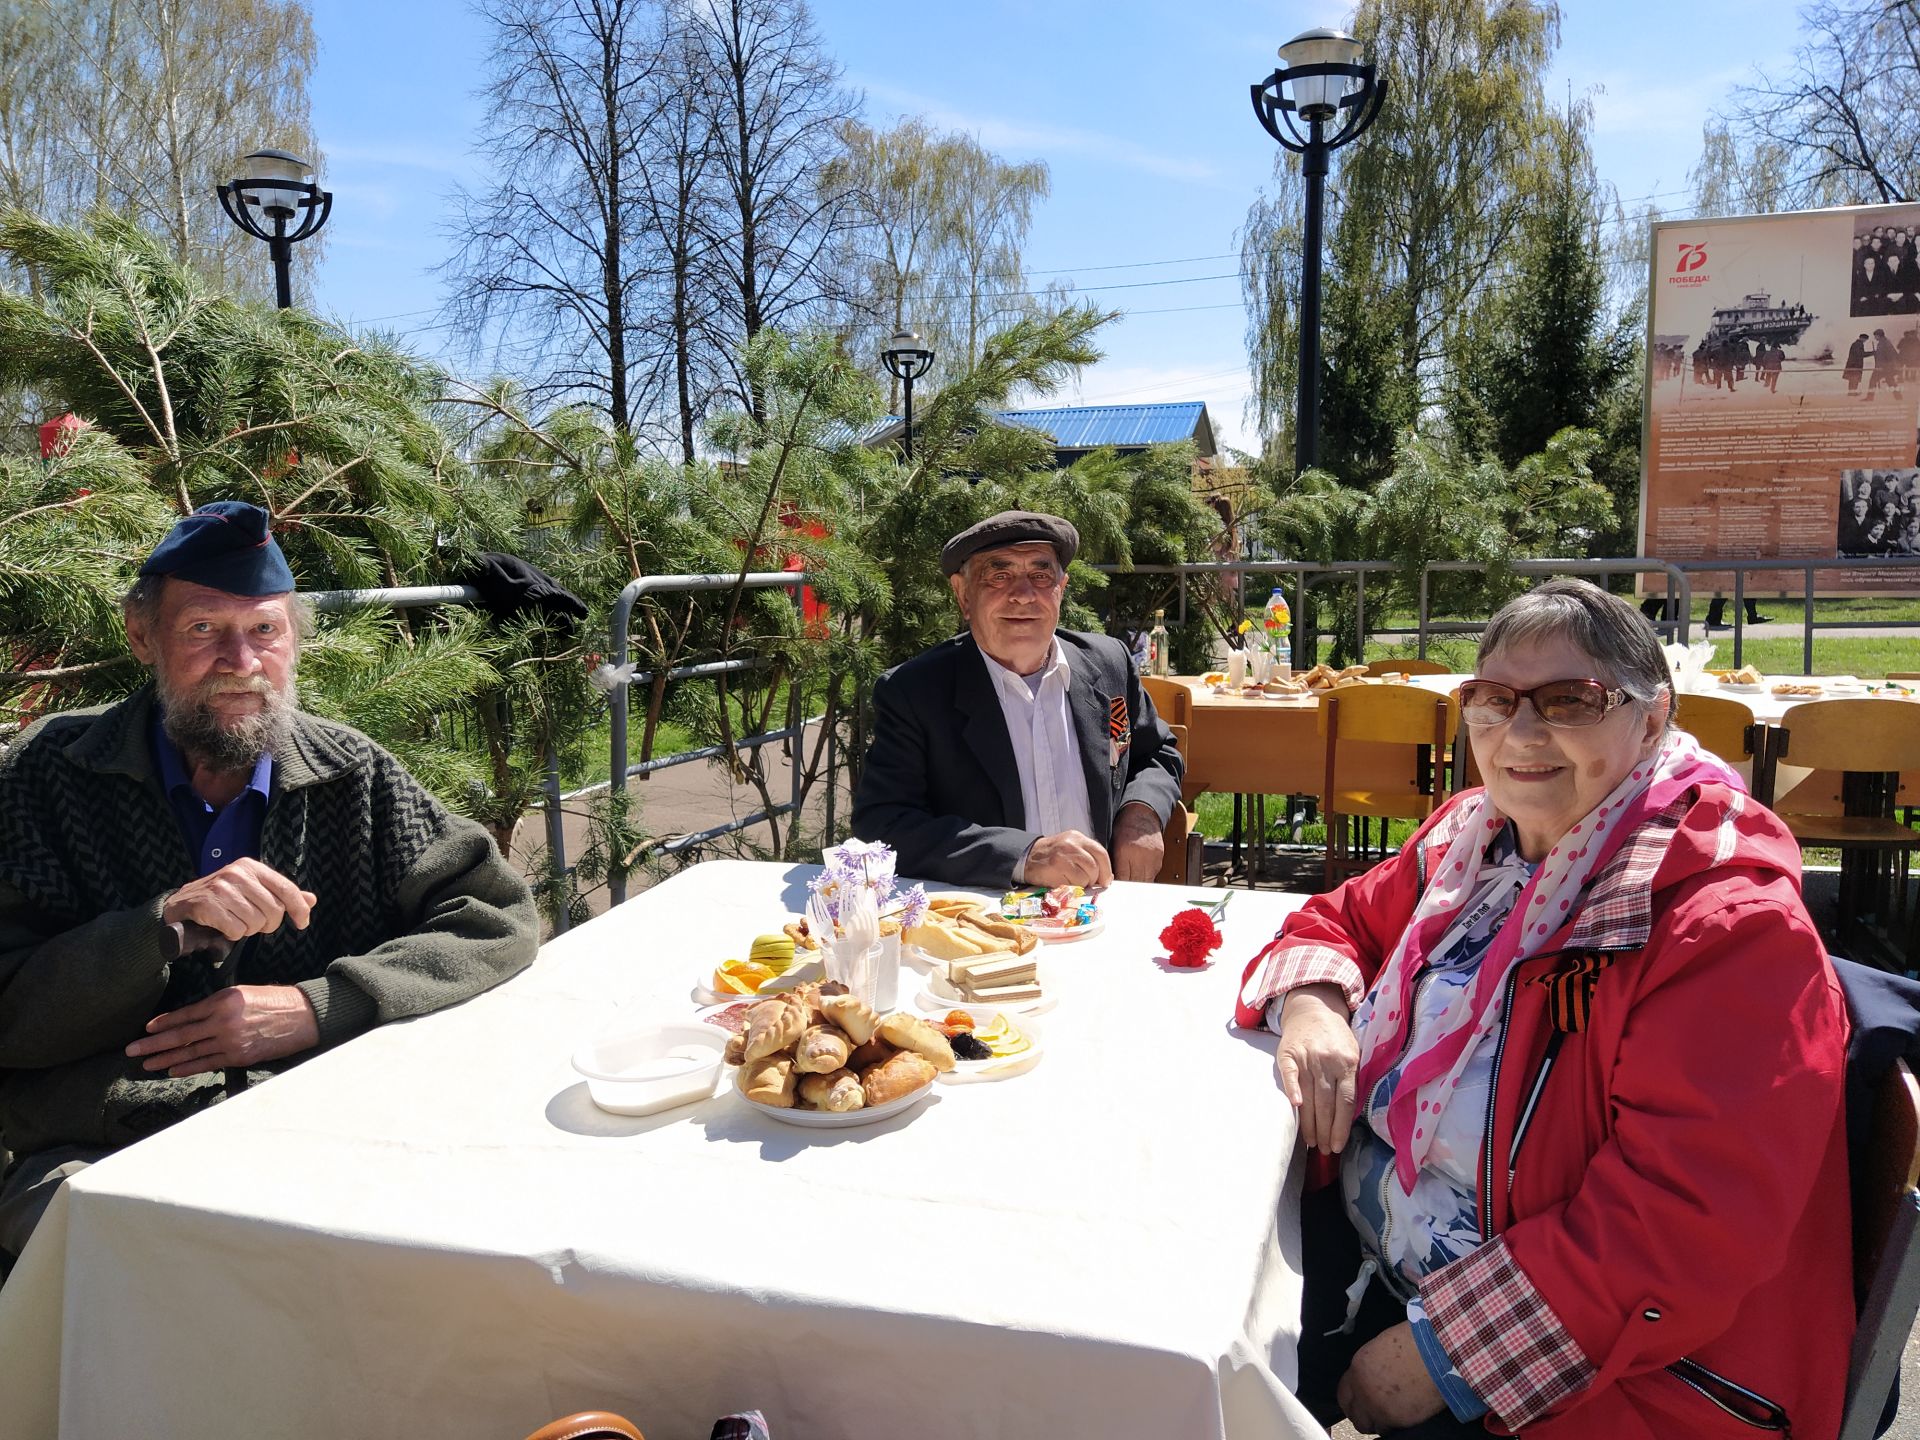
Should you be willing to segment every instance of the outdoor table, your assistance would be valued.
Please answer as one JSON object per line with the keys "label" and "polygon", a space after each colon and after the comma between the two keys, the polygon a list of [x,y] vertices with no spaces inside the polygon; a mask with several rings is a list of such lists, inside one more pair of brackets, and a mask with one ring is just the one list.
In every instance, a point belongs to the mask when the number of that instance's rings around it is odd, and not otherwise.
{"label": "outdoor table", "polygon": [[[1182,797],[1189,806],[1199,793],[1318,795],[1324,783],[1325,744],[1318,731],[1317,703],[1216,695],[1196,677],[1174,677],[1191,691]],[[1353,742],[1343,750],[1342,783],[1378,791],[1403,790],[1408,796],[1416,792],[1415,772],[1402,747]],[[1839,775],[1781,764],[1777,781],[1777,799],[1806,784],[1820,794],[1816,801],[1800,795],[1795,805],[1806,810],[1840,812]],[[1716,688],[1699,693],[1718,694],[1746,703],[1758,723],[1772,726],[1804,699],[1732,692]],[[1408,683],[1437,695],[1451,694],[1471,673],[1411,676]],[[1920,805],[1920,772],[1902,775],[1897,803]],[[1787,680],[1800,682],[1803,677],[1768,676],[1767,685]],[[1750,779],[1750,766],[1740,766],[1743,777]],[[1888,699],[1886,703],[1920,703],[1912,700]]]}
{"label": "outdoor table", "polygon": [[802,1130],[773,1121],[734,1092],[646,1118],[596,1110],[568,1059],[619,1007],[667,1020],[691,1015],[695,981],[801,907],[812,867],[716,860],[690,869],[548,945],[529,972],[461,1007],[373,1032],[111,1157],[68,1183],[0,1297],[0,1436],[437,1435],[519,1437],[557,1415],[595,1406],[626,1413],[652,1437],[701,1437],[722,1413],[761,1408],[777,1440],[888,1436],[1324,1437],[1292,1396],[1299,1295],[1295,1121],[1272,1076],[1273,1037],[1229,1028],[1240,969],[1301,898],[1272,892],[1236,894],[1211,968],[1178,972],[1158,963],[1158,932],[1189,896],[1185,888],[1120,883],[1105,896],[1105,933],[1043,950],[1043,974],[1059,1005],[1038,1020],[1046,1052],[1025,1076],[937,1088],[924,1106],[866,1129]]}
{"label": "outdoor table", "polygon": [[[1318,730],[1318,704],[1311,700],[1248,699],[1215,693],[1196,676],[1173,677],[1191,691],[1187,744],[1181,749],[1184,763],[1183,798],[1188,805],[1200,793],[1319,795],[1325,783],[1325,743]],[[1369,742],[1345,742],[1342,751],[1341,784],[1345,787],[1370,789],[1383,797],[1419,795],[1417,771],[1407,747]],[[1411,682],[1438,695],[1447,695],[1465,676],[1422,676]]]}

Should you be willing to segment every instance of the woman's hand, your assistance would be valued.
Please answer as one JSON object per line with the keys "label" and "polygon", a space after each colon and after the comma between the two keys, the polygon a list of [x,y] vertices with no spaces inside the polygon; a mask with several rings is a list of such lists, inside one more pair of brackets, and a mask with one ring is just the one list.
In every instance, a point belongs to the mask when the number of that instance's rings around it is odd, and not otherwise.
{"label": "woman's hand", "polygon": [[1306,985],[1287,992],[1282,1002],[1282,1032],[1275,1065],[1283,1091],[1298,1113],[1298,1131],[1308,1146],[1332,1153],[1341,1152],[1348,1138],[1354,1118],[1356,1075],[1359,1051],[1344,993],[1336,983]]}

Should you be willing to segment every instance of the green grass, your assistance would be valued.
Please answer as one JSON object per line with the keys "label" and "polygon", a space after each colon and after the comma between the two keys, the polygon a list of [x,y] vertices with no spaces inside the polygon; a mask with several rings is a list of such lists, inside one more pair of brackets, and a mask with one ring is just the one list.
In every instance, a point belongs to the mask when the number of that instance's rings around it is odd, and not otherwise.
{"label": "green grass", "polygon": [[[1287,796],[1267,796],[1265,804],[1267,839],[1270,844],[1300,844],[1316,847],[1325,846],[1326,825],[1318,819],[1301,827],[1299,842],[1295,842],[1288,822]],[[1210,839],[1231,839],[1233,822],[1233,795],[1208,792],[1198,797],[1194,807],[1201,833]],[[1396,820],[1389,822],[1389,845],[1397,847],[1413,834],[1419,822]],[[1243,809],[1243,840],[1253,839],[1253,809],[1250,797]]]}
{"label": "green grass", "polygon": [[[587,740],[583,766],[577,774],[562,773],[562,787],[570,790],[606,781],[611,774],[611,724],[609,718],[597,725]],[[663,721],[656,731],[653,758],[660,759],[696,748],[694,737],[684,727]],[[640,741],[644,732],[644,711],[629,716],[629,765],[640,762]]]}
{"label": "green grass", "polygon": [[[1851,675],[1861,678],[1882,678],[1890,671],[1920,671],[1920,633],[1875,637],[1823,636],[1816,632],[1813,645],[1813,675]],[[1805,673],[1802,640],[1798,637],[1744,639],[1741,660],[1768,675],[1797,675]],[[1732,638],[1716,634],[1714,668],[1730,668],[1733,664]]]}

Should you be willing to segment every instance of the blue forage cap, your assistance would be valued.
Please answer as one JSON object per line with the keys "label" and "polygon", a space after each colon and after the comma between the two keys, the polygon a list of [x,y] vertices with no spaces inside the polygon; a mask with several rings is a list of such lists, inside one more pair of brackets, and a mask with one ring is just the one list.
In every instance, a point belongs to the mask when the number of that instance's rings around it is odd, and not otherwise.
{"label": "blue forage cap", "polygon": [[178,522],[140,568],[139,576],[169,576],[240,596],[260,596],[287,593],[297,588],[283,553],[269,532],[269,513],[256,505],[238,501],[213,501]]}

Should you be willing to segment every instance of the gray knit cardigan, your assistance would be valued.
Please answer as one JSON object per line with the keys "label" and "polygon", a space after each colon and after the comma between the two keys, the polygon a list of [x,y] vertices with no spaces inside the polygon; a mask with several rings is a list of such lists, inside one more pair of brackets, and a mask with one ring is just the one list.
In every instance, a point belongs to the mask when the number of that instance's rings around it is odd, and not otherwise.
{"label": "gray knit cardigan", "polygon": [[[161,959],[159,913],[169,894],[195,876],[195,866],[155,771],[149,736],[154,696],[150,687],[111,707],[53,715],[37,723],[0,756],[0,1141],[17,1156],[62,1144],[115,1147],[147,1135],[213,1102],[222,1092],[220,1075],[154,1078],[121,1052],[153,1016],[203,997],[215,987],[209,966],[190,958],[170,966]],[[318,897],[309,926],[253,938],[242,953],[238,984],[297,984],[315,1007],[323,1049],[386,1021],[436,1010],[482,992],[530,964],[538,944],[537,917],[528,888],[479,825],[446,811],[388,752],[350,728],[299,714],[289,753],[278,758],[263,827],[261,860]]]}

